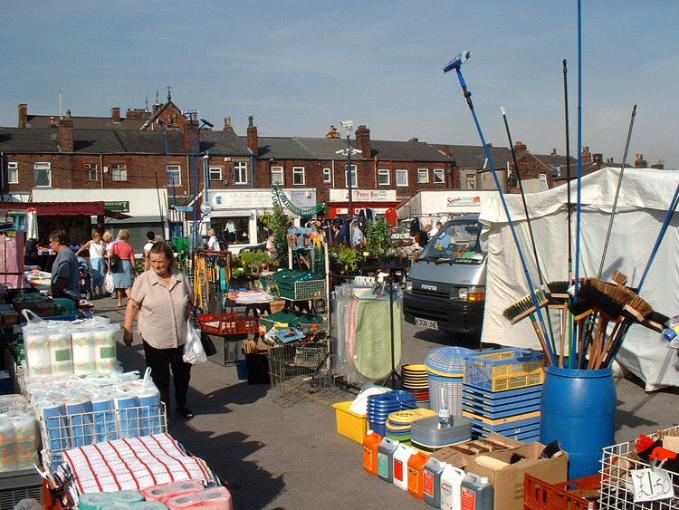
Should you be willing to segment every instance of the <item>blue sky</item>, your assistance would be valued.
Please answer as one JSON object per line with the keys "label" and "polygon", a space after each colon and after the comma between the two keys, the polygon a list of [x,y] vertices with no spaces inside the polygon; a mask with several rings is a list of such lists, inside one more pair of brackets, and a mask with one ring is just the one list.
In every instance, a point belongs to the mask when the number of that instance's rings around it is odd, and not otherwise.
{"label": "blue sky", "polygon": [[[173,99],[180,108],[198,108],[201,116],[221,128],[224,116],[231,116],[237,132],[244,134],[248,115],[254,115],[261,136],[323,136],[330,125],[346,119],[369,126],[373,139],[407,140],[412,137],[435,143],[474,144],[480,143],[454,75],[441,73],[442,64],[464,48],[473,55],[463,70],[489,143],[507,146],[499,106],[506,106],[514,140],[523,140],[533,153],[564,152],[562,58],[568,59],[573,155],[576,147],[577,51],[576,1],[381,1],[270,0],[177,2],[173,1],[9,1],[2,4],[3,29],[0,33],[0,126],[16,126],[18,103],[26,102],[31,114],[58,114],[58,91],[62,90],[64,109],[70,108],[74,115],[110,115],[110,107],[143,107],[146,96],[152,103],[159,88],[162,100],[170,83]],[[583,144],[620,162],[633,103],[639,105],[629,154],[642,153],[651,164],[664,159],[667,168],[679,168],[679,96],[676,89],[679,82],[679,1],[583,1]]]}

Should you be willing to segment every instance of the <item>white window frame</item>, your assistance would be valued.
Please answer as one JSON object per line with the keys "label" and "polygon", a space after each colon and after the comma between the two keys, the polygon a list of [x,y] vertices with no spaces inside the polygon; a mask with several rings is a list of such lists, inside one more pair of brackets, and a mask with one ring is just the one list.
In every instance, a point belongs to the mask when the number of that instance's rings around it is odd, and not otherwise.
{"label": "white window frame", "polygon": [[[378,169],[378,185],[381,186],[386,186],[390,185],[390,171],[391,170],[382,168],[383,169]],[[380,179],[381,176],[386,176],[386,182],[381,182]]]}
{"label": "white window frame", "polygon": [[168,186],[177,187],[182,187],[181,178],[181,166],[176,164],[171,164],[166,166],[166,171],[168,178]]}
{"label": "white window frame", "polygon": [[329,167],[325,167],[322,169],[323,179],[323,183],[331,183],[332,181],[332,175],[331,168]]}
{"label": "white window frame", "polygon": [[[396,174],[395,181],[396,179],[396,186],[401,187],[407,187],[408,185],[408,170],[406,169],[397,169],[395,170]],[[401,183],[399,183],[399,176],[405,176],[405,182]]]}
{"label": "white window frame", "polygon": [[125,182],[128,180],[127,175],[127,164],[123,163],[117,163],[111,165],[111,180],[114,182]]}
{"label": "white window frame", "polygon": [[[208,177],[210,184],[213,182],[220,182],[223,180],[223,176],[222,167],[209,167],[208,170]],[[218,178],[213,176],[218,175]]]}
{"label": "white window frame", "polygon": [[[18,162],[8,162],[8,184],[19,184],[19,175]],[[13,181],[12,176],[13,172],[15,176],[15,178]]]}
{"label": "white window frame", "polygon": [[[292,167],[292,184],[295,185],[305,185],[305,167]],[[297,182],[297,178],[301,175],[301,182]]]}
{"label": "white window frame", "polygon": [[445,184],[445,173],[444,169],[436,168],[437,169],[433,169],[433,183],[436,184]]}
{"label": "white window frame", "polygon": [[[357,165],[353,164],[351,166],[352,179],[351,184],[352,189],[357,189],[358,187],[357,170]],[[347,169],[347,165],[345,165],[345,187],[348,188],[349,186],[348,173]]]}
{"label": "white window frame", "polygon": [[428,184],[429,182],[429,169],[427,168],[418,168],[417,171],[417,183],[420,184]]}
{"label": "white window frame", "polygon": [[[284,168],[283,166],[271,166],[271,184],[278,183],[283,186],[285,185],[285,181]],[[275,175],[279,177],[276,180]]]}
{"label": "white window frame", "polygon": [[466,175],[465,173],[465,189],[468,190],[476,190],[477,188],[477,177],[475,174],[471,173],[467,173]]}
{"label": "white window frame", "polygon": [[247,162],[243,161],[238,161],[234,163],[234,174],[235,178],[234,183],[237,185],[245,185],[248,183],[247,168]]}
{"label": "white window frame", "polygon": [[[51,188],[52,184],[51,163],[49,162],[34,162],[34,186],[37,188]],[[38,185],[35,180],[38,171],[47,171],[47,175],[49,183],[48,185]],[[43,166],[40,169],[39,166]]]}
{"label": "white window frame", "polygon": [[[84,163],[83,165],[85,177],[86,182],[96,182],[99,180],[98,175],[98,165],[95,163]],[[92,175],[91,173],[94,169],[94,178],[91,179]]]}

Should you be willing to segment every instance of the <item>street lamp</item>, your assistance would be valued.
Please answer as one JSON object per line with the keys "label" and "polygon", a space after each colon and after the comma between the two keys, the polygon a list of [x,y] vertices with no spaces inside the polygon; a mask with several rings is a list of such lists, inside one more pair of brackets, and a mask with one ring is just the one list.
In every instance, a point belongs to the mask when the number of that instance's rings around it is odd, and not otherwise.
{"label": "street lamp", "polygon": [[[197,156],[200,152],[201,130],[207,127],[212,128],[213,124],[204,119],[200,119],[200,125],[197,131],[197,143],[198,147],[193,151],[192,163],[192,167],[194,179],[194,192],[193,221],[192,244],[194,249],[198,248],[200,244],[200,233],[198,231],[201,219],[199,216],[197,191],[199,178],[198,177],[198,171],[196,168],[196,160]],[[193,123],[194,115],[195,113],[197,117],[197,112],[191,112],[189,119]],[[205,193],[204,191],[203,202],[205,205]],[[203,214],[208,214],[209,212],[203,212]],[[206,183],[204,183],[204,188],[205,190]]]}
{"label": "street lamp", "polygon": [[348,191],[349,211],[349,219],[353,220],[353,203],[352,192],[353,176],[351,164],[351,154],[359,154],[362,152],[351,147],[350,140],[350,134],[353,129],[353,120],[340,121],[341,126],[347,130],[347,148],[342,150],[336,151],[337,154],[341,154],[347,158]]}

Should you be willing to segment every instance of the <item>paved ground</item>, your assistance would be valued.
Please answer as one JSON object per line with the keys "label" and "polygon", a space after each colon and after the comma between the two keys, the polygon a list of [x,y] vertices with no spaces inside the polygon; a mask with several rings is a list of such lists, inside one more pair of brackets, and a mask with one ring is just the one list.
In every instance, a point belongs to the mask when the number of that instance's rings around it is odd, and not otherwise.
{"label": "paved ground", "polygon": [[[272,390],[268,386],[250,385],[238,380],[235,367],[225,367],[209,362],[193,368],[189,403],[198,416],[187,422],[177,419],[170,413],[170,433],[208,463],[231,486],[236,510],[279,509],[353,508],[370,509],[431,508],[393,486],[362,472],[361,446],[335,433],[335,411],[322,400],[305,400],[290,407],[282,408],[273,402]],[[677,389],[646,394],[639,382],[623,379],[617,379],[618,409],[616,439],[620,442],[632,439],[640,432],[646,432],[676,424]],[[420,330],[405,324],[403,363],[420,363],[430,349],[455,342],[441,333]],[[143,351],[138,339],[132,349],[119,344],[119,356],[126,370],[144,369]],[[97,311],[117,321],[122,321],[122,312],[114,308],[114,302],[108,298],[96,301]]]}

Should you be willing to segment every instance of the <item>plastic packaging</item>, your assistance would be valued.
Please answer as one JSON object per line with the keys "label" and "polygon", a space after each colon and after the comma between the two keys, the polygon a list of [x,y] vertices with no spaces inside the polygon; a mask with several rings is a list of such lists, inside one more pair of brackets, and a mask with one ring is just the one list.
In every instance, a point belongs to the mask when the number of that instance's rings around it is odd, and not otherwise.
{"label": "plastic packaging", "polygon": [[411,446],[400,443],[394,453],[393,462],[393,484],[403,490],[408,490],[408,462],[414,451],[414,450]]}
{"label": "plastic packaging", "polygon": [[447,464],[442,472],[441,477],[440,508],[443,510],[461,510],[461,485],[465,475],[464,471],[449,464]]}
{"label": "plastic packaging", "polygon": [[78,375],[91,373],[96,371],[96,347],[94,339],[94,334],[96,330],[88,327],[80,327],[71,332],[74,374]]}
{"label": "plastic packaging", "polygon": [[97,372],[113,372],[118,366],[116,355],[116,335],[120,328],[118,324],[112,324],[94,331],[93,338],[95,345],[95,366]]}
{"label": "plastic packaging", "polygon": [[423,499],[423,485],[424,466],[428,460],[429,456],[425,453],[419,451],[411,456],[408,462],[407,476],[408,484],[408,492],[419,499]]}
{"label": "plastic packaging", "polygon": [[69,329],[62,327],[56,327],[52,328],[48,328],[48,340],[50,356],[51,375],[69,375],[73,373],[73,363],[71,347],[71,335]]}
{"label": "plastic packaging", "polygon": [[447,464],[431,456],[424,467],[423,482],[423,495],[426,503],[436,508],[440,508],[441,504],[441,476]]}
{"label": "plastic packaging", "polygon": [[149,487],[143,490],[142,493],[147,501],[163,501],[170,498],[183,495],[202,491],[204,488],[202,482],[198,480],[184,480],[186,481],[171,482],[159,485]]}
{"label": "plastic packaging", "polygon": [[385,437],[380,444],[378,451],[378,462],[377,473],[379,477],[388,482],[393,482],[393,456],[399,444],[399,441],[395,441]]}
{"label": "plastic packaging", "polygon": [[377,475],[378,459],[378,449],[382,441],[382,438],[378,433],[372,432],[366,436],[363,442],[363,466],[366,471],[373,475]]}
{"label": "plastic packaging", "polygon": [[493,510],[494,497],[493,486],[486,477],[480,477],[471,473],[467,473],[462,482],[461,493],[461,510]]}

